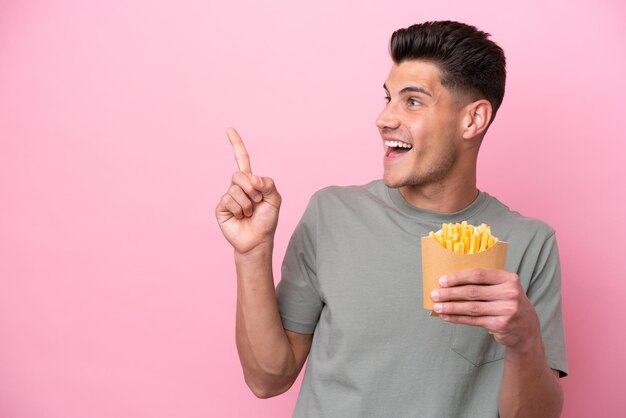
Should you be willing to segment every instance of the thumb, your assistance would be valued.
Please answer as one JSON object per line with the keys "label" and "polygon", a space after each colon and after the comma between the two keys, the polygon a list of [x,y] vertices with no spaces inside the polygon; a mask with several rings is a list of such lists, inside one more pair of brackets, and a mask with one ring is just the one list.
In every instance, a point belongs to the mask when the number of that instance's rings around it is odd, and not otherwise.
{"label": "thumb", "polygon": [[272,178],[268,177],[263,177],[254,175],[252,180],[255,187],[258,190],[263,194],[263,199],[269,203],[279,207],[281,199],[274,182]]}

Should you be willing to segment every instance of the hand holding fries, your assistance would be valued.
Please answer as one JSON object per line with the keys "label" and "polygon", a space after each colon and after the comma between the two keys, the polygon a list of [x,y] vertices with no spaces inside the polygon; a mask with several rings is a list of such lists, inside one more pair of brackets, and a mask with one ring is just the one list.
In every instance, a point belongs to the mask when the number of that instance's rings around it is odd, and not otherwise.
{"label": "hand holding fries", "polygon": [[442,320],[449,322],[483,327],[492,334],[497,342],[511,348],[524,351],[541,341],[541,337],[539,320],[535,310],[520,283],[518,275],[504,270],[490,269],[474,269],[447,274],[440,279],[441,288],[433,291],[431,297],[435,301],[434,310]]}
{"label": "hand holding fries", "polygon": [[421,239],[422,263],[422,277],[424,309],[433,311],[433,305],[430,295],[433,290],[439,287],[438,280],[443,274],[475,268],[492,269],[504,269],[508,245],[491,235],[491,229],[486,223],[476,227],[464,221],[460,224],[444,223],[439,231],[430,233]]}
{"label": "hand holding fries", "polygon": [[[472,226],[465,222],[454,224],[443,224],[441,229],[422,238],[422,260],[425,309],[431,309],[440,319],[450,322],[483,327],[494,336],[497,342],[510,347],[524,349],[540,340],[540,330],[538,318],[520,283],[518,275],[504,270],[507,249],[507,245],[492,235],[489,225]],[[485,251],[495,246],[489,253]]]}

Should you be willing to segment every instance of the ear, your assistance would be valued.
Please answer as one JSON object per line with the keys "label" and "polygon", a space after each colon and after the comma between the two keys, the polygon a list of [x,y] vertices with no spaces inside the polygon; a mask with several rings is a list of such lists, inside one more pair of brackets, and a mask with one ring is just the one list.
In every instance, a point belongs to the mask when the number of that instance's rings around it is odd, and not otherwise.
{"label": "ear", "polygon": [[471,139],[483,135],[489,125],[492,114],[492,107],[489,101],[484,99],[480,99],[469,104],[465,107],[462,128],[463,139]]}

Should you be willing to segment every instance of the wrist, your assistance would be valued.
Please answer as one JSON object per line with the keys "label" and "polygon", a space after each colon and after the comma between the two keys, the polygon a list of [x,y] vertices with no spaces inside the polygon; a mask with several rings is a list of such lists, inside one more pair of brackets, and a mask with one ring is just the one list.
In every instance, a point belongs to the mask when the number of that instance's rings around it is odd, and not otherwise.
{"label": "wrist", "polygon": [[249,261],[267,258],[269,257],[271,259],[273,253],[273,249],[274,243],[272,238],[270,240],[262,242],[245,252],[241,252],[235,249],[234,253],[235,261],[236,263],[243,262],[249,262]]}
{"label": "wrist", "polygon": [[534,337],[521,340],[519,343],[513,346],[507,346],[504,357],[510,360],[523,362],[527,359],[536,357],[541,358],[545,357],[545,352],[543,342],[540,335]]}

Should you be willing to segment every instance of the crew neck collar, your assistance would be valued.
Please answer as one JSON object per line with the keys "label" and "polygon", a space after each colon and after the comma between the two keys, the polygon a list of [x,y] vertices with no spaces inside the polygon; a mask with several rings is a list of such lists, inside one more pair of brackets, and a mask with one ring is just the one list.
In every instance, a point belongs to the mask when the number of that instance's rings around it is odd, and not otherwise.
{"label": "crew neck collar", "polygon": [[461,222],[470,218],[481,208],[486,201],[487,197],[486,193],[479,190],[478,195],[475,200],[466,207],[456,212],[446,213],[426,210],[415,207],[408,203],[401,194],[398,188],[390,188],[385,185],[389,198],[397,209],[404,214],[412,218],[417,218],[423,221],[429,221],[437,223]]}

